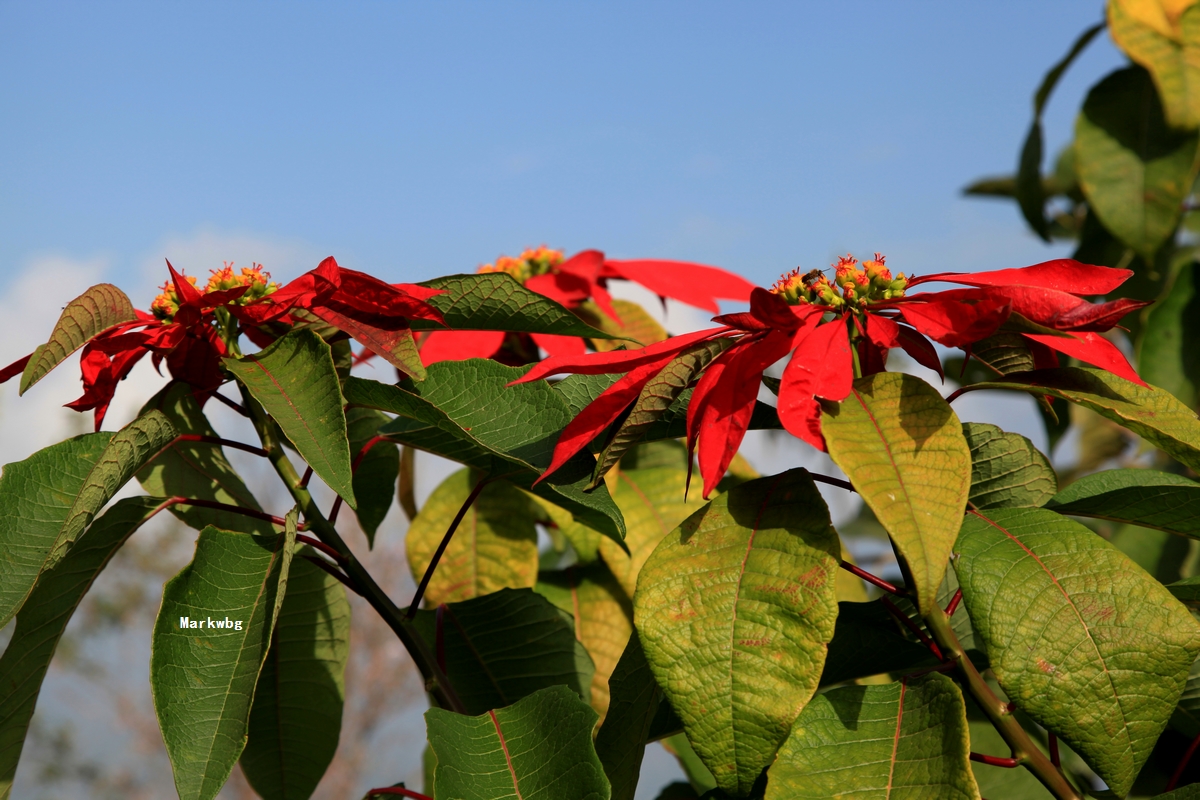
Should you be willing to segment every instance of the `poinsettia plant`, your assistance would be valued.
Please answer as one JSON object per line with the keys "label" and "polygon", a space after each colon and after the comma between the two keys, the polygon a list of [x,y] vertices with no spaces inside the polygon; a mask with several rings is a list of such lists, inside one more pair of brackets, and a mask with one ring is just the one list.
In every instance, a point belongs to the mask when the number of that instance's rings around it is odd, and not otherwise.
{"label": "poinsettia plant", "polygon": [[[1181,89],[1198,6],[1113,2],[1110,29],[1136,63],[1099,83],[1085,105],[1070,166],[1039,183],[1040,123],[1036,119],[1018,177],[988,182],[988,193],[1015,196],[1036,231],[1081,239],[1075,257],[979,273],[893,270],[881,254],[788,272],[768,289],[711,265],[532,249],[469,273],[397,285],[327,260],[287,283],[228,263],[203,282],[173,269],[150,309],[138,311],[118,287],[101,283],[68,303],[42,346],[0,372],[24,393],[78,352],[84,394],[67,405],[93,414],[95,429],[6,465],[0,475],[0,625],[15,623],[0,662],[0,798],[9,794],[43,679],[69,619],[112,556],[149,520],[166,511],[197,532],[193,561],[165,584],[151,639],[150,679],[158,721],[180,798],[214,798],[236,768],[262,798],[310,797],[336,754],[343,711],[351,592],[394,631],[429,692],[424,786],[374,786],[368,798],[634,798],[646,749],[657,741],[677,756],[688,781],[663,788],[660,798],[973,798],[1198,797],[1200,762],[1200,584],[1186,545],[1200,536],[1200,423],[1196,414],[1196,251],[1181,232],[1200,159],[1193,97]],[[1077,441],[1078,457],[1041,451],[1026,437],[956,415],[966,391],[1026,394],[1051,443]],[[797,467],[761,476],[743,448],[749,430],[771,430],[828,454],[828,475]],[[712,328],[668,332],[648,310],[611,293],[623,281],[714,314]],[[121,381],[148,354],[163,386],[122,429],[103,430]],[[416,589],[410,597],[387,593],[372,573],[376,540],[402,538]],[[226,455],[231,448],[255,455],[278,480],[290,507],[264,507]],[[418,505],[413,487],[431,463],[419,451],[459,465]],[[253,441],[220,435],[214,403],[246,417]],[[859,516],[835,521],[822,491],[854,497]],[[853,560],[870,536],[894,557],[878,568]],[[1037,94],[1037,114],[1068,61],[1097,33],[1089,30]],[[397,369],[385,377],[353,366],[378,357]],[[1058,194],[1072,204],[1047,220],[1045,199]],[[1135,118],[1137,135],[1110,122]],[[1136,199],[1140,222],[1122,215]]]}

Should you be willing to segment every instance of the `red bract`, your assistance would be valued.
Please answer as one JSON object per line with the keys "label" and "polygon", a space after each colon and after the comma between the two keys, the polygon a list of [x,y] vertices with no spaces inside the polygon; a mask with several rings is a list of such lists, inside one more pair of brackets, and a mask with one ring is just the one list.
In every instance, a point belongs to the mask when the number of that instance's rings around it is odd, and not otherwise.
{"label": "red bract", "polygon": [[[265,323],[296,324],[293,312],[304,310],[372,347],[383,349],[391,338],[408,331],[408,320],[416,317],[442,322],[442,315],[424,301],[440,291],[406,285],[393,286],[359,272],[340,268],[332,257],[285,286],[277,287],[257,265],[235,274],[230,264],[212,274],[204,292],[195,287],[195,278],[181,275],[168,263],[171,279],[151,306],[151,313],[136,312],[138,318],[115,326],[93,337],[83,348],[80,359],[84,394],[66,406],[78,411],[95,410],[95,428],[99,430],[118,384],[148,352],[158,368],[164,360],[172,377],[194,386],[202,401],[225,381],[220,360],[231,353],[225,336],[237,337],[233,326],[222,331],[216,310],[223,309],[243,323],[242,332],[262,347],[277,338]],[[0,383],[22,373],[29,356],[0,371]]]}
{"label": "red bract", "polygon": [[[525,251],[518,258],[504,257],[480,268],[480,272],[505,272],[529,289],[552,299],[570,309],[577,309],[590,300],[606,315],[618,323],[622,322],[608,291],[609,281],[628,280],[648,288],[661,298],[670,298],[714,312],[718,310],[717,299],[745,301],[754,287],[742,278],[719,268],[679,261],[651,260],[620,261],[607,259],[601,251],[586,250],[564,260],[562,252],[542,247]],[[535,359],[539,347],[552,356],[579,356],[587,350],[581,338],[538,334],[509,336],[529,338],[529,342],[518,341],[515,348],[525,357],[502,356],[500,352],[507,338],[503,332],[436,332],[424,336],[421,351],[423,363],[479,357],[492,358],[521,364]]]}
{"label": "red bract", "polygon": [[[941,372],[940,360],[930,340],[969,351],[972,345],[1005,330],[1026,338],[1038,367],[1057,365],[1054,350],[1143,384],[1118,349],[1098,333],[1113,327],[1122,316],[1147,304],[1136,300],[1090,303],[1084,296],[1113,290],[1133,273],[1063,259],[1025,268],[973,274],[944,273],[910,281],[902,274],[893,277],[879,254],[863,264],[848,256],[838,261],[832,283],[821,271],[789,273],[769,291],[755,288],[750,297],[750,311],[713,318],[724,326],[674,338],[644,350],[575,357],[552,357],[533,368],[519,383],[562,373],[628,373],[581,412],[561,435],[546,477],[619,417],[651,379],[683,352],[709,339],[730,339],[732,344],[708,364],[697,382],[688,408],[687,437],[689,452],[698,450],[705,497],[715,488],[740,445],[751,419],[764,369],[791,354],[780,381],[777,404],[780,421],[789,432],[823,451],[824,443],[820,427],[821,400],[840,401],[850,393],[854,376],[884,371],[888,350],[900,347],[922,365]],[[908,287],[936,280],[964,284],[973,288],[906,295]]]}

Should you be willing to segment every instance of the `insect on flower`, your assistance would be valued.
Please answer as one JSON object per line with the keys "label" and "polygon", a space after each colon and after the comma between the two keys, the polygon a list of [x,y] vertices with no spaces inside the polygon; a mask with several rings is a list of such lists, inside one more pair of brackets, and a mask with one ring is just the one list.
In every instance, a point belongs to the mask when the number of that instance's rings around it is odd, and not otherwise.
{"label": "insect on flower", "polygon": [[[824,451],[820,424],[821,400],[840,401],[849,396],[854,378],[884,371],[888,350],[900,347],[919,363],[942,373],[937,353],[930,340],[966,350],[1001,333],[1021,338],[1037,368],[1056,366],[1058,352],[1143,384],[1117,347],[1100,335],[1146,302],[1124,299],[1094,304],[1085,298],[1112,292],[1131,275],[1132,271],[1087,265],[1066,258],[1022,268],[980,273],[941,273],[914,279],[890,272],[881,254],[862,263],[847,255],[834,264],[833,280],[821,271],[790,271],[769,290],[754,288],[748,311],[713,317],[721,326],[673,338],[641,350],[548,358],[516,382],[525,382],[560,374],[626,374],[583,410],[562,432],[545,478],[615,421],[654,380],[655,391],[661,392],[665,370],[689,371],[688,380],[671,383],[676,397],[694,380],[695,386],[687,411],[688,452],[697,452],[706,498],[725,473],[749,426],[764,370],[790,355],[778,389],[778,413],[785,430]],[[969,287],[938,292],[909,293],[914,286],[938,281]]]}

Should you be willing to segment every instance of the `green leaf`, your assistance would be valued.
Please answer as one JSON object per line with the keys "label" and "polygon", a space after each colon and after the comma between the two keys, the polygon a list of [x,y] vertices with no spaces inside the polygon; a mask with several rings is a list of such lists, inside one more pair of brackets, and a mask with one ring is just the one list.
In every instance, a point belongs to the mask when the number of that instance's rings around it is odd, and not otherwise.
{"label": "green leaf", "polygon": [[[589,695],[593,666],[585,648],[577,641],[569,618],[542,596],[528,589],[504,590],[461,602],[449,603],[444,613],[443,632],[446,673],[470,715],[509,705],[545,687],[565,685],[583,699]],[[415,627],[432,651],[436,649],[437,611],[423,610],[416,616]]]}
{"label": "green leaf", "polygon": [[1085,476],[1058,493],[1045,506],[1061,514],[1110,520],[1200,538],[1200,483],[1181,476],[1152,470],[1132,469],[1116,469]]}
{"label": "green leaf", "polygon": [[303,558],[291,561],[285,593],[268,654],[259,675],[250,712],[246,745],[240,760],[244,774],[259,796],[268,800],[310,797],[337,751],[345,692],[344,673],[349,654],[350,608],[342,583]]}
{"label": "green leaf", "polygon": [[730,796],[718,788],[716,779],[692,746],[685,734],[681,732],[663,739],[661,743],[663,749],[675,756],[690,784],[696,792],[703,793],[703,797],[712,800],[724,800]]}
{"label": "green leaf", "polygon": [[598,531],[577,522],[570,512],[537,495],[526,493],[542,512],[538,519],[539,523],[548,527],[553,526],[574,548],[578,563],[586,564],[598,561],[600,543],[605,539]]}
{"label": "green leaf", "polygon": [[592,485],[598,485],[609,470],[613,468],[625,453],[642,439],[651,425],[661,417],[702,370],[718,355],[730,345],[732,340],[725,338],[702,343],[686,350],[670,362],[645,385],[629,413],[621,423],[597,458],[597,464],[592,477]]}
{"label": "green leaf", "polygon": [[[1169,721],[1169,726],[1191,739],[1200,734],[1200,658],[1192,666],[1178,704]],[[1194,609],[1199,587],[1192,579],[1167,587],[1178,598],[1187,602]]]}
{"label": "green leaf", "polygon": [[8,798],[19,758],[41,686],[57,644],[80,601],[109,560],[135,530],[159,508],[162,498],[137,497],[118,501],[90,527],[89,534],[56,565],[43,573],[25,606],[17,616],[15,630],[0,660],[0,685],[7,688],[0,698],[0,797]]}
{"label": "green leaf", "polygon": [[[136,474],[145,492],[155,496],[168,497],[176,496],[219,502],[259,511],[261,507],[249,489],[226,458],[223,448],[209,443],[180,441],[163,451]],[[192,393],[192,386],[179,382],[172,382],[143,406],[138,416],[154,411],[162,412],[180,434],[217,436]],[[269,522],[258,520],[239,514],[194,506],[174,505],[170,511],[198,531],[211,524],[219,528],[266,535],[274,533],[274,529]]]}
{"label": "green leaf", "polygon": [[1200,650],[1200,627],[1168,591],[1110,544],[1081,525],[1044,509],[991,509],[985,515],[967,515],[957,545],[956,569],[972,624],[987,648],[993,672],[1007,695],[1034,720],[1064,739],[1119,796],[1127,793],[1176,706],[1189,671]]}
{"label": "green leaf", "polygon": [[[428,303],[442,313],[447,328],[458,330],[487,330],[550,334],[599,339],[620,338],[588,325],[557,302],[526,288],[507,273],[483,273],[445,276],[421,283],[425,287],[443,290],[443,294],[429,298]],[[413,329],[441,329],[441,325],[425,320],[412,320]]]}
{"label": "green leaf", "polygon": [[558,435],[571,419],[562,395],[544,381],[508,387],[509,383],[527,372],[528,368],[509,368],[483,358],[430,364],[425,382],[395,386],[350,377],[344,386],[348,402],[401,415],[379,431],[394,441],[462,463],[496,478],[504,478],[570,511],[577,520],[619,541],[625,536],[622,517],[604,488],[585,493],[594,462],[588,453],[580,453],[545,481],[533,485],[550,462]]}
{"label": "green leaf", "polygon": [[749,791],[789,732],[792,722],[816,690],[836,618],[835,578],[842,550],[822,498],[805,470],[791,470],[782,474],[747,482],[716,498],[664,538],[641,570],[634,602],[636,626],[651,669],[683,723],[690,742],[724,790],[741,795]]}
{"label": "green leaf", "polygon": [[572,566],[564,570],[540,573],[535,590],[573,618],[576,637],[585,647],[595,666],[590,692],[591,703],[604,721],[610,702],[609,684],[610,678],[632,634],[632,606],[623,589],[605,565],[597,563],[581,567]]}
{"label": "green leaf", "polygon": [[18,394],[23,394],[59,364],[97,335],[121,323],[136,319],[136,313],[128,297],[118,288],[110,284],[98,284],[90,288],[65,306],[47,342],[36,349],[23,371]]}
{"label": "green leaf", "polygon": [[1200,398],[1200,349],[1194,346],[1200,337],[1200,264],[1189,262],[1180,267],[1158,302],[1149,309],[1143,334],[1141,338],[1138,362],[1139,374],[1149,383],[1168,391],[1186,405],[1195,409]]}
{"label": "green leaf", "polygon": [[1154,800],[1200,800],[1200,784],[1193,784],[1164,794],[1156,795]]}
{"label": "green leaf", "polygon": [[971,453],[971,485],[968,499],[976,508],[1009,507],[1040,507],[1057,492],[1057,477],[1047,458],[1026,438],[1018,434],[1008,433],[993,425],[971,422],[962,424],[963,433]]}
{"label": "green leaf", "polygon": [[[358,521],[367,537],[369,546],[373,547],[376,533],[390,509],[395,495],[400,467],[399,449],[395,443],[388,441],[375,441],[354,469],[353,481],[354,493],[359,503],[356,513]],[[391,420],[388,416],[374,409],[353,407],[346,410],[349,446],[352,459],[357,460],[362,450],[378,433],[380,428]]]}
{"label": "green leaf", "polygon": [[[294,511],[288,517],[287,533],[268,537],[224,531],[210,526],[200,532],[193,561],[164,586],[162,605],[153,630],[150,674],[155,708],[181,800],[213,798],[219,792],[245,747],[251,706],[257,680],[271,642],[274,625],[284,596],[296,529]],[[228,621],[233,627],[208,625],[210,618],[213,623]]]}
{"label": "green leaf", "polygon": [[888,672],[902,672],[936,664],[937,660],[926,647],[910,640],[901,634],[896,621],[879,600],[869,602],[839,602],[837,621],[820,680],[820,685],[826,686]]}
{"label": "green leaf", "polygon": [[1105,27],[1102,23],[1088,29],[1076,40],[1068,54],[1047,73],[1035,95],[1034,104],[1034,118],[1023,146],[1014,187],[1014,193],[1025,219],[1044,241],[1050,242],[1049,223],[1045,216],[1045,198],[1041,168],[1043,145],[1043,136],[1041,118],[1046,104],[1063,73],[1099,32]]}
{"label": "green leaf", "polygon": [[769,772],[766,800],[823,800],[834,797],[852,797],[863,800],[978,800],[980,795],[968,759],[970,748],[965,707],[959,688],[948,677],[935,673],[881,686],[848,686],[822,694],[804,709]]}
{"label": "green leaf", "polygon": [[597,713],[566,687],[548,687],[506,708],[471,717],[432,707],[426,714],[428,737],[437,758],[435,777],[435,800],[576,800],[608,800],[610,787],[592,743],[591,733]]}
{"label": "green leaf", "polygon": [[1008,389],[1058,397],[1084,406],[1121,425],[1193,469],[1200,469],[1200,424],[1194,412],[1167,392],[1152,386],[1143,387],[1099,369],[1087,367],[1069,367],[1029,372],[971,385],[969,389]]}
{"label": "green leaf", "polygon": [[1118,1],[1108,3],[1108,20],[1113,39],[1128,56],[1151,73],[1170,126],[1183,129],[1195,129],[1200,126],[1200,11],[1194,6],[1187,8],[1174,20],[1167,18],[1164,4],[1144,3],[1139,5],[1159,19],[1148,19],[1134,11],[1138,4]]}
{"label": "green leaf", "polygon": [[[689,500],[685,495],[686,471],[682,462],[679,466],[665,466],[619,470],[612,494],[626,521],[625,549],[609,539],[601,539],[599,546],[601,555],[629,596],[633,597],[641,569],[661,541],[691,514],[706,505],[697,492],[693,492]],[[680,447],[684,460],[686,455]]]}
{"label": "green leaf", "polygon": [[343,399],[329,346],[312,330],[300,329],[291,332],[257,353],[240,359],[226,358],[223,362],[277,423],[313,471],[353,509],[358,508],[353,488],[346,418],[343,412]]}
{"label": "green leaf", "polygon": [[1182,216],[1182,206],[1196,176],[1198,138],[1195,131],[1173,131],[1168,127],[1151,77],[1142,67],[1129,67],[1112,73],[1090,90],[1076,124],[1075,141],[1076,165],[1082,189],[1092,210],[1107,229],[1149,261],[1162,244],[1172,236]]}
{"label": "green leaf", "polygon": [[96,433],[75,438],[44,449],[24,461],[6,466],[0,479],[0,548],[6,557],[0,560],[0,627],[7,623],[25,602],[41,571],[58,563],[99,512],[138,470],[178,436],[169,421],[159,411],[140,416],[116,434]]}
{"label": "green leaf", "polygon": [[[486,595],[504,588],[532,588],[537,581],[538,563],[536,520],[534,508],[523,492],[502,481],[487,484],[463,518],[445,551],[426,589],[425,600],[430,606]],[[419,583],[450,524],[483,476],[465,468],[450,475],[436,488],[409,527],[406,540],[407,561],[415,581]]]}
{"label": "green leaf", "polygon": [[918,378],[900,373],[881,373],[856,380],[850,397],[822,413],[822,429],[832,460],[840,467],[892,538],[912,575],[921,613],[931,613],[968,497],[971,480],[971,455],[958,418],[934,388]]}
{"label": "green leaf", "polygon": [[646,661],[638,636],[634,633],[629,639],[612,673],[609,683],[611,699],[607,714],[596,738],[596,751],[612,787],[611,800],[634,800],[646,744],[662,695]]}
{"label": "green leaf", "polygon": [[[670,334],[639,304],[624,299],[612,299],[612,306],[620,318],[619,322],[612,319],[599,309],[594,300],[588,299],[572,311],[591,326],[601,329],[613,336],[628,339],[640,346],[645,346],[666,340]],[[611,340],[591,340],[591,344],[596,351],[603,352],[610,351],[622,346],[624,342],[617,341]]]}

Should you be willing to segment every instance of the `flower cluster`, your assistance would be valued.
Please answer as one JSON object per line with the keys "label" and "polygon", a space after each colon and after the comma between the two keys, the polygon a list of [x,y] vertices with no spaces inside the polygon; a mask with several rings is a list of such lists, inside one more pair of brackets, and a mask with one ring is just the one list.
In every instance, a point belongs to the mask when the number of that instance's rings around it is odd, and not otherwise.
{"label": "flower cluster", "polygon": [[[250,268],[242,268],[240,273],[234,273],[234,262],[224,262],[223,269],[212,271],[203,293],[209,294],[247,287],[246,291],[231,302],[243,306],[255,303],[278,289],[278,285],[270,280],[270,274],[264,271],[261,264],[255,263]],[[154,317],[166,324],[172,322],[180,306],[180,300],[173,281],[167,281],[160,288],[160,292],[150,306],[150,310]],[[182,275],[183,279],[195,288],[198,280],[193,276]]]}
{"label": "flower cluster", "polygon": [[563,263],[565,257],[562,251],[549,248],[544,246],[527,249],[517,257],[503,256],[499,257],[496,262],[483,265],[478,268],[477,273],[494,273],[501,272],[509,274],[520,283],[524,284],[531,278],[552,273]]}
{"label": "flower cluster", "polygon": [[884,255],[875,252],[873,260],[863,261],[860,270],[858,260],[850,255],[841,257],[835,265],[835,279],[832,283],[822,271],[814,269],[802,275],[799,267],[777,280],[770,291],[780,296],[791,305],[807,303],[839,309],[846,305],[858,310],[871,303],[903,297],[908,282],[903,272],[894,277],[886,267]]}

